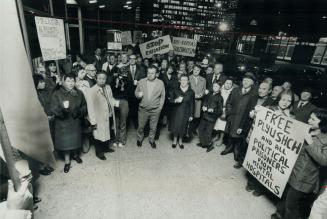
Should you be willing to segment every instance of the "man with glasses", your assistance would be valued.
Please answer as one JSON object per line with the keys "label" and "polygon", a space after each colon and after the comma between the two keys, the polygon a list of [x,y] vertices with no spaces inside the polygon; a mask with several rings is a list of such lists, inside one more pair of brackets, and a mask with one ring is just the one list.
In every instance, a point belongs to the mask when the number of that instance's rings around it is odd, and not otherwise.
{"label": "man with glasses", "polygon": [[92,64],[88,64],[85,68],[86,73],[85,80],[88,81],[89,85],[89,87],[93,87],[96,83],[96,79],[95,78],[97,70],[96,69],[94,65]]}

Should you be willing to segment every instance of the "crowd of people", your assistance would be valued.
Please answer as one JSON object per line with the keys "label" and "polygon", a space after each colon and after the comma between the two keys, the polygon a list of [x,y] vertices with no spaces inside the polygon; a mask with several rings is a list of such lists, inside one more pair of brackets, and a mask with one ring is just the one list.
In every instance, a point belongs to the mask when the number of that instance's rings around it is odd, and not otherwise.
{"label": "crowd of people", "polygon": [[[293,118],[311,126],[312,142],[305,144],[296,163],[282,198],[277,205],[277,210],[271,218],[302,218],[307,216],[313,201],[309,199],[313,193],[317,194],[321,188],[323,176],[323,166],[327,166],[327,111],[311,104],[312,92],[311,88],[304,88],[298,95],[292,92],[292,82],[286,81],[282,84],[275,84],[272,78],[266,78],[262,81],[257,81],[255,74],[249,71],[244,74],[240,84],[225,71],[222,63],[203,61],[177,56],[172,51],[164,55],[155,55],[150,59],[143,59],[140,54],[134,54],[132,50],[125,53],[104,53],[98,48],[89,60],[84,59],[82,55],[76,55],[76,59],[60,73],[55,62],[45,63],[45,71],[34,75],[35,86],[41,103],[49,119],[50,128],[56,152],[63,155],[65,161],[64,172],[69,173],[72,159],[82,164],[81,152],[87,152],[90,145],[94,145],[97,159],[106,160],[105,153],[111,153],[120,148],[127,146],[127,137],[132,134],[127,131],[130,123],[135,127],[137,138],[135,145],[142,147],[146,134],[151,148],[156,149],[161,130],[166,126],[171,136],[171,145],[172,149],[191,147],[190,139],[198,139],[197,146],[209,152],[222,145],[227,145],[221,153],[222,156],[233,153],[235,162],[234,168],[241,169],[246,153],[258,106],[265,106],[281,115]],[[249,173],[245,190],[256,196],[270,193]],[[45,167],[39,172],[44,175],[51,175],[52,167]],[[326,192],[319,200],[326,200]]]}

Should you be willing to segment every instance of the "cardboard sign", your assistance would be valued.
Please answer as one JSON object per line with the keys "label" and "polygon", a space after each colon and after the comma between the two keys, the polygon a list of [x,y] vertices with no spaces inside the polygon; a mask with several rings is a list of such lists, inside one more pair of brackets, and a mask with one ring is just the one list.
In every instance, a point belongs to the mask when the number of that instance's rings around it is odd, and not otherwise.
{"label": "cardboard sign", "polygon": [[257,111],[254,127],[249,143],[247,153],[243,165],[257,180],[277,196],[281,198],[282,195],[291,173],[301,149],[305,139],[310,140],[309,132],[310,126],[289,117],[284,116],[265,107],[260,106],[256,107]]}
{"label": "cardboard sign", "polygon": [[144,42],[142,36],[142,31],[133,31],[133,43],[135,44],[139,43],[139,44]]}
{"label": "cardboard sign", "polygon": [[173,47],[171,43],[170,36],[168,35],[161,37],[147,42],[142,44],[140,44],[140,50],[143,57],[144,58],[150,58],[152,55],[157,54],[163,54],[167,53],[171,50],[173,50]]}
{"label": "cardboard sign", "polygon": [[123,31],[125,32],[121,32],[121,39],[122,45],[131,45],[133,43],[132,40],[131,31]]}
{"label": "cardboard sign", "polygon": [[37,32],[42,55],[44,61],[52,60],[65,59],[66,57],[66,47],[64,27],[63,20],[59,19],[44,17],[37,17],[36,15],[35,20]]}
{"label": "cardboard sign", "polygon": [[193,57],[195,56],[197,41],[193,39],[190,39],[178,37],[173,37],[172,44],[174,49],[174,53],[177,55],[187,56],[189,57]]}
{"label": "cardboard sign", "polygon": [[107,49],[110,50],[122,50],[122,43],[111,42],[107,42]]}

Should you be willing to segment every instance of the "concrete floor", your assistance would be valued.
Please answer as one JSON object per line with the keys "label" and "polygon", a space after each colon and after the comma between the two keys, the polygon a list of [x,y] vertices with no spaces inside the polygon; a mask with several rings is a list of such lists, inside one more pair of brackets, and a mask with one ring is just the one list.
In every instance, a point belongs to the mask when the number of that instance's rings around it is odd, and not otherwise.
{"label": "concrete floor", "polygon": [[136,145],[136,132],[131,130],[128,134],[129,138],[126,148],[118,148],[115,153],[106,154],[107,160],[103,161],[96,158],[93,149],[87,154],[82,155],[84,163],[80,165],[73,161],[71,171],[67,174],[63,173],[63,161],[58,161],[57,169],[49,176],[41,176],[39,180],[39,195],[43,201],[38,204],[39,208],[35,213],[35,219],[76,219],[152,219],[156,218],[183,219],[213,219],[217,218],[228,219],[237,219],[241,218],[258,219],[270,218],[270,214],[274,212],[275,208],[271,201],[264,196],[255,197],[244,189],[246,184],[245,169],[237,170],[233,168],[233,158],[231,154],[224,156],[219,156],[222,147],[207,153],[202,149],[196,146],[197,139],[186,145],[184,150],[177,148],[172,150],[167,131],[163,131],[156,150],[151,149],[146,139],[140,149]]}

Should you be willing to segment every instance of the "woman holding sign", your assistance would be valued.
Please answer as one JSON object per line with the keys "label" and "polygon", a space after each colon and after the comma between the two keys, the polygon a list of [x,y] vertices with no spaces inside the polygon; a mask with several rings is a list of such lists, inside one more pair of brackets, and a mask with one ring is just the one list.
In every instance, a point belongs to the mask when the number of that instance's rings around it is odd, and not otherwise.
{"label": "woman holding sign", "polygon": [[270,217],[274,219],[283,218],[291,219],[300,218],[306,218],[306,216],[301,213],[308,209],[303,209],[303,205],[307,206],[309,204],[301,202],[306,196],[312,193],[317,193],[319,189],[319,170],[321,166],[327,166],[327,110],[318,109],[311,114],[308,123],[311,127],[310,133],[312,137],[312,142],[308,142],[308,144],[303,146],[294,167],[288,182],[288,189],[285,190],[282,200],[277,206],[277,212]]}
{"label": "woman holding sign", "polygon": [[73,151],[73,159],[79,163],[83,163],[78,154],[77,150],[81,148],[82,144],[82,120],[87,111],[86,104],[83,93],[80,91],[75,89],[75,75],[71,74],[63,76],[62,82],[62,86],[57,90],[53,94],[51,100],[50,111],[53,116],[54,114],[55,138],[54,144],[56,150],[64,152],[65,163],[64,170],[65,173],[69,172],[70,166],[70,162],[71,154]]}

